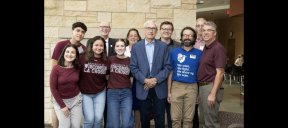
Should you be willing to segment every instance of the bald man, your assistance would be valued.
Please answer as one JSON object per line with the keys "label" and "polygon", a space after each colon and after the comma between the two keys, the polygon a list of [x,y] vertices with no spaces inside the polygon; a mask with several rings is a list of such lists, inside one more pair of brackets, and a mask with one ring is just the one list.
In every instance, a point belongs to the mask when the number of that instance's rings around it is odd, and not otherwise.
{"label": "bald man", "polygon": [[[100,32],[100,36],[104,38],[106,43],[104,44],[106,44],[107,52],[107,56],[117,55],[116,54],[114,50],[114,47],[116,40],[117,39],[111,38],[109,36],[110,31],[111,33],[111,27],[110,22],[105,21],[101,21],[103,22],[100,22],[99,28]],[[86,42],[88,42],[92,39],[90,39]]]}

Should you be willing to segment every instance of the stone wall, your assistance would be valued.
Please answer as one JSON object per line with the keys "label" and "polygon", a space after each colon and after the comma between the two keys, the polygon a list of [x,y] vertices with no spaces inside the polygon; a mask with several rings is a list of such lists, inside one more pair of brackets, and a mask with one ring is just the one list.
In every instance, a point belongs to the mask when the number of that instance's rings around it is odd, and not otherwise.
{"label": "stone wall", "polygon": [[[45,106],[45,124],[51,124],[52,103],[50,102],[51,94],[49,84],[49,77],[51,69],[51,63],[50,58],[56,42],[63,39],[71,38],[72,33],[71,30],[71,26],[74,22],[79,21],[83,22],[87,25],[88,29],[85,35],[85,39],[81,42],[86,44],[87,38],[90,38],[100,34],[98,26],[101,21],[107,21],[111,22],[111,28],[110,37],[115,38],[125,38],[127,33],[130,28],[137,28],[139,31],[142,38],[144,37],[143,28],[144,22],[148,20],[155,20],[158,27],[159,28],[160,23],[166,20],[173,22],[175,30],[173,34],[172,38],[178,40],[180,39],[180,32],[183,27],[188,26],[194,27],[196,19],[196,0],[45,0],[45,12],[44,17],[45,21],[44,50],[45,53],[44,58],[45,69],[44,67],[44,84],[45,94],[44,98]],[[159,38],[159,30],[158,32],[157,38]]]}

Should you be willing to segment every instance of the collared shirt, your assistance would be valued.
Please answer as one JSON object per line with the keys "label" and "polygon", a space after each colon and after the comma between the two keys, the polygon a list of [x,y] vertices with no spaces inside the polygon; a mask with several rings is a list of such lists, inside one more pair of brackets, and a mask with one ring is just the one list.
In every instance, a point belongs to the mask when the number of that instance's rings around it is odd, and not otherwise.
{"label": "collared shirt", "polygon": [[204,40],[200,37],[196,39],[196,44],[195,42],[194,48],[196,48],[202,51],[203,51],[205,44]]}
{"label": "collared shirt", "polygon": [[145,46],[147,57],[149,63],[150,71],[151,72],[153,61],[154,52],[155,42],[155,38],[150,44],[145,38]]}
{"label": "collared shirt", "polygon": [[129,45],[125,47],[127,48],[126,49],[124,53],[125,56],[131,57],[131,50]]}
{"label": "collared shirt", "polygon": [[[172,39],[171,39],[169,44],[166,43],[164,44],[167,44],[168,48],[168,51],[171,52],[171,50],[177,47],[180,47],[181,45],[182,44],[178,42]],[[161,41],[161,37],[160,36],[159,41]],[[163,42],[163,41],[162,40],[162,42]]]}
{"label": "collared shirt", "polygon": [[209,46],[205,46],[203,51],[197,76],[199,78],[197,78],[199,82],[213,82],[215,78],[216,74],[216,68],[225,68],[227,60],[226,50],[225,49],[219,41],[215,40]]}
{"label": "collared shirt", "polygon": [[107,56],[109,52],[108,53],[109,47],[109,39],[108,37],[105,41],[106,48]]}

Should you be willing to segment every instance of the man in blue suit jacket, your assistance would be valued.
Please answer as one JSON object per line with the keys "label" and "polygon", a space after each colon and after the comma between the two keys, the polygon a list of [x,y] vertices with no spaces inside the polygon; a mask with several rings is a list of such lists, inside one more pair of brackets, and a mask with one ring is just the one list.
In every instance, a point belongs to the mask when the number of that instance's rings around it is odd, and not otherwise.
{"label": "man in blue suit jacket", "polygon": [[145,30],[144,31],[145,35],[145,39],[142,40],[134,44],[132,48],[131,53],[130,68],[132,73],[136,80],[136,96],[139,100],[140,109],[141,125],[142,128],[150,128],[150,114],[154,114],[155,124],[156,128],[165,128],[165,109],[167,94],[167,77],[171,69],[169,58],[169,52],[166,44],[165,43],[155,39],[155,37],[157,32],[157,28],[156,24],[152,21],[148,21],[144,23]]}

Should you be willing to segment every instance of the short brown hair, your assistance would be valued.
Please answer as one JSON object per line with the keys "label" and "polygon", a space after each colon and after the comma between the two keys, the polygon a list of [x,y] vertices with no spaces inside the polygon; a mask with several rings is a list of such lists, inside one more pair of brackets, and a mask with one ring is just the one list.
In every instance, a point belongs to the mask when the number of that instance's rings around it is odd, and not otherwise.
{"label": "short brown hair", "polygon": [[160,29],[161,31],[161,27],[164,25],[171,25],[172,27],[172,31],[174,31],[174,27],[172,22],[168,21],[165,21],[160,24]]}

